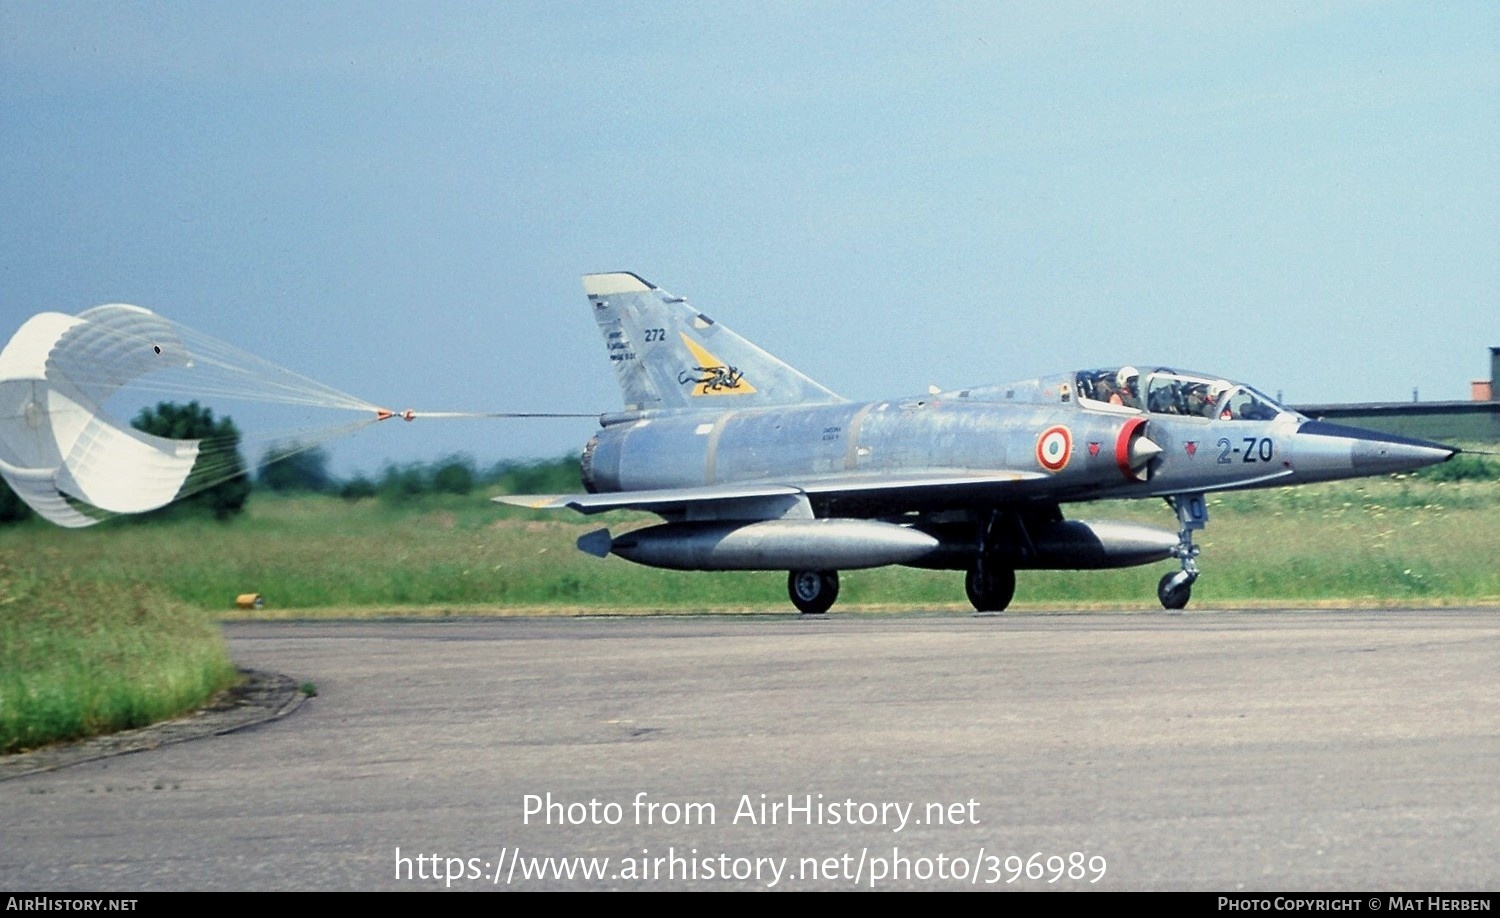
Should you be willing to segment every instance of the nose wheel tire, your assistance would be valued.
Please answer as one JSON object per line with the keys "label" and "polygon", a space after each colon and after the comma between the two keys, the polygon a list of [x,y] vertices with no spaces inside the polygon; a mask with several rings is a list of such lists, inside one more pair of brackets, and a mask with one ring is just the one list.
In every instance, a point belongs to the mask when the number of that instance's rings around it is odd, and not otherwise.
{"label": "nose wheel tire", "polygon": [[1164,608],[1168,610],[1180,610],[1186,607],[1190,599],[1192,583],[1194,578],[1186,576],[1184,571],[1175,572],[1163,576],[1158,585],[1158,593],[1159,599]]}
{"label": "nose wheel tire", "polygon": [[840,590],[837,571],[790,571],[788,579],[788,592],[792,603],[803,614],[817,615],[826,613],[834,603]]}
{"label": "nose wheel tire", "polygon": [[1001,612],[1008,606],[1014,595],[1016,582],[1014,570],[1007,567],[977,563],[968,570],[965,580],[966,594],[977,612]]}

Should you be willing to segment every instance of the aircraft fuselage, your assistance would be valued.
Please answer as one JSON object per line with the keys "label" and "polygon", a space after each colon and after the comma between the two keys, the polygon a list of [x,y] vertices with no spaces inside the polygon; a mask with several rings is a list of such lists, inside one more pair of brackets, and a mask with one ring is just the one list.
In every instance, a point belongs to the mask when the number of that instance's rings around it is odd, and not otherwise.
{"label": "aircraft fuselage", "polygon": [[[1288,410],[1250,386],[1217,377],[1165,368],[1108,367],[893,400],[852,402],[742,338],[678,298],[626,271],[584,276],[585,291],[623,397],[624,411],[600,417],[602,428],[583,450],[581,473],[588,494],[503,496],[505,502],[536,508],[568,508],[587,514],[625,509],[655,512],[664,523],[614,536],[601,529],[579,539],[580,549],[659,567],[695,570],[788,570],[788,595],[802,612],[825,612],[838,592],[837,569],[899,564],[966,571],[965,589],[977,610],[998,612],[1011,601],[1017,568],[1117,568],[1177,558],[1181,569],[1162,578],[1157,595],[1166,608],[1182,609],[1198,573],[1193,533],[1207,525],[1207,492],[1283,485],[1401,471],[1446,460],[1457,451],[1444,445],[1327,424]],[[1064,519],[1063,504],[1142,496],[1166,498],[1178,518],[1176,532],[1135,522]]]}
{"label": "aircraft fuselage", "polygon": [[[1006,488],[1003,504],[1023,497],[1050,502],[1139,497],[1301,483],[1394,471],[1446,458],[1452,451],[1430,444],[1326,424],[1284,411],[1267,420],[1227,419],[1150,412],[1079,398],[1068,374],[1026,382],[885,401],[700,412],[667,412],[608,424],[587,447],[584,465],[585,484],[594,492],[649,490],[747,482],[806,482],[825,477],[875,476],[929,472],[1021,470],[1038,476]],[[932,494],[893,498],[890,512],[935,509]],[[1160,447],[1142,458],[1141,441]],[[973,506],[973,495],[964,495],[963,506]]]}

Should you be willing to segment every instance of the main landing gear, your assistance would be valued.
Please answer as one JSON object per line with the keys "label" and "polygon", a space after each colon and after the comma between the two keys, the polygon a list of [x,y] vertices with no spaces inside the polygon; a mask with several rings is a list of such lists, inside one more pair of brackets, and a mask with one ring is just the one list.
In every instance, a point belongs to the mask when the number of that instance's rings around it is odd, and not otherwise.
{"label": "main landing gear", "polygon": [[982,523],[978,536],[978,550],[970,563],[965,578],[965,588],[967,596],[975,610],[982,613],[1003,612],[1014,598],[1016,584],[1015,568],[998,559],[1002,553],[996,546],[1012,544],[1031,546],[1025,523],[1018,514],[993,509]]}
{"label": "main landing gear", "polygon": [[1186,607],[1190,599],[1192,586],[1200,573],[1195,560],[1201,550],[1192,542],[1193,532],[1206,527],[1208,516],[1205,497],[1199,493],[1169,496],[1166,501],[1175,510],[1179,523],[1179,543],[1172,553],[1181,563],[1180,571],[1162,576],[1158,586],[1158,597],[1164,608],[1170,610],[1180,610]]}
{"label": "main landing gear", "polygon": [[[1000,612],[1005,610],[1013,598],[1016,585],[1015,570],[1000,564],[977,561],[968,570],[965,580],[966,594],[977,612]],[[791,571],[788,577],[788,593],[792,603],[802,614],[819,615],[826,613],[836,601],[839,590],[837,571]]]}
{"label": "main landing gear", "polygon": [[826,613],[834,603],[839,591],[839,579],[836,571],[790,571],[788,578],[788,593],[793,604],[802,614],[817,615]]}
{"label": "main landing gear", "polygon": [[1016,585],[1015,570],[997,563],[988,561],[981,557],[969,568],[965,578],[966,594],[977,612],[1002,612],[1008,606],[1014,595]]}

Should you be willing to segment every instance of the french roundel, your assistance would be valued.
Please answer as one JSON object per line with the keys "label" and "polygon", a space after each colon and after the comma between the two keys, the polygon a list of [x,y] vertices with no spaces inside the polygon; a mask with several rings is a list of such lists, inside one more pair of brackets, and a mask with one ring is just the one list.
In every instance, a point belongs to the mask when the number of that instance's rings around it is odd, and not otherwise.
{"label": "french roundel", "polygon": [[1039,463],[1046,469],[1054,472],[1062,470],[1069,462],[1073,448],[1071,433],[1067,427],[1060,425],[1049,428],[1043,432],[1037,441],[1036,456]]}

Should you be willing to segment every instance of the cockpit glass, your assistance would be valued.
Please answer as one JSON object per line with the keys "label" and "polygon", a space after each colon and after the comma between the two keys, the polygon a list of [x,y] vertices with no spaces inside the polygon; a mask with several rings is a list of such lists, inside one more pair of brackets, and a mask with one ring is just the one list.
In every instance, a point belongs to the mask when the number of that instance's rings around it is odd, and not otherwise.
{"label": "cockpit glass", "polygon": [[1161,367],[1143,370],[1131,366],[1080,371],[1076,379],[1077,390],[1082,399],[1160,414],[1169,414],[1223,420],[1270,420],[1286,410],[1273,400],[1249,386],[1223,379],[1190,372],[1181,372]]}
{"label": "cockpit glass", "polygon": [[1139,409],[1143,407],[1139,395],[1139,372],[1130,367],[1079,371],[1075,383],[1080,398],[1102,403]]}

